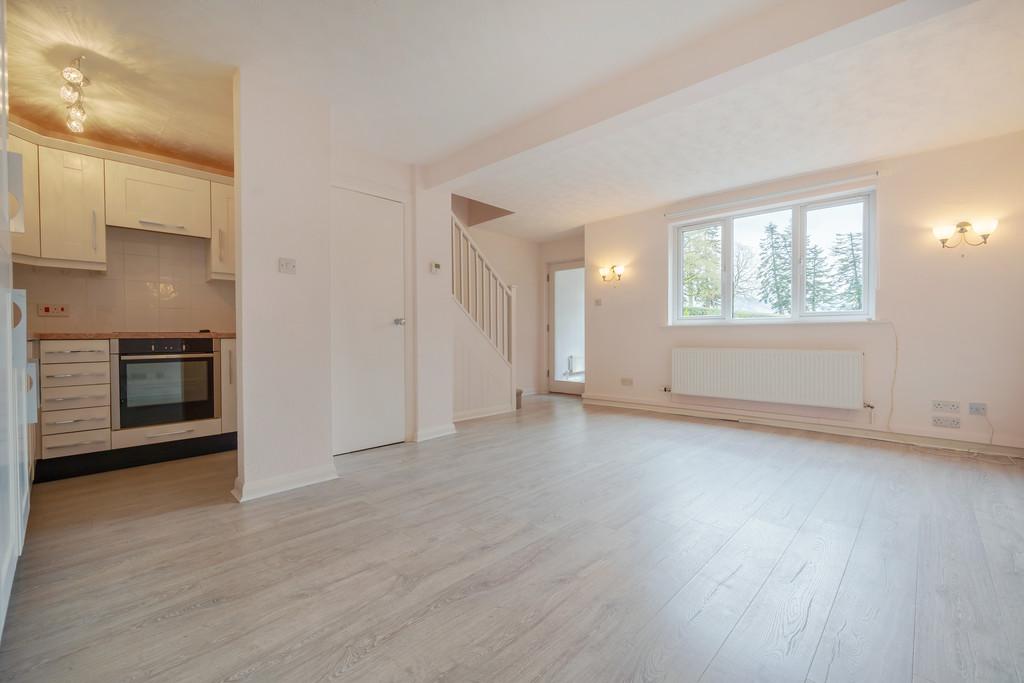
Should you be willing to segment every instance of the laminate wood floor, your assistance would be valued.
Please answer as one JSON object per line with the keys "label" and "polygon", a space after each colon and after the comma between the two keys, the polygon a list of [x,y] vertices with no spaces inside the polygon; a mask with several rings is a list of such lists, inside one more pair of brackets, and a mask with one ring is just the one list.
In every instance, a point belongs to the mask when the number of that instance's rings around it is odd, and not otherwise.
{"label": "laminate wood floor", "polygon": [[0,679],[10,681],[581,681],[845,681],[870,682],[1020,681],[1024,665],[1024,469],[1019,464],[823,435],[608,409],[585,409],[571,397],[537,397],[519,414],[463,423],[456,436],[336,457],[340,479],[240,505],[230,495],[235,454],[222,454],[35,486],[30,528],[0,651]]}

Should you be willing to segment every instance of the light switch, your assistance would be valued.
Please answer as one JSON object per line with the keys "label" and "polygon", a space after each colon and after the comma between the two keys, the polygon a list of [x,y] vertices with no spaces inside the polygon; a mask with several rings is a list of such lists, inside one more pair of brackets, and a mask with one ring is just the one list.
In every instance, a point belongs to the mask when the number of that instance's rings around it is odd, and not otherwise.
{"label": "light switch", "polygon": [[296,260],[293,258],[279,257],[278,262],[278,271],[283,274],[294,275],[296,274]]}

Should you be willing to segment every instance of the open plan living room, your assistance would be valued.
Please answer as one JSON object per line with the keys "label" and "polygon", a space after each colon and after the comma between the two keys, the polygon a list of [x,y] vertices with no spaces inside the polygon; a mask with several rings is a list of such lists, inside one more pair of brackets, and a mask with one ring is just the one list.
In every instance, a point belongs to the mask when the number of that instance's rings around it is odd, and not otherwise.
{"label": "open plan living room", "polygon": [[289,0],[0,0],[0,202],[7,227],[0,236],[0,432],[0,682],[458,683],[1024,683],[1024,0]]}

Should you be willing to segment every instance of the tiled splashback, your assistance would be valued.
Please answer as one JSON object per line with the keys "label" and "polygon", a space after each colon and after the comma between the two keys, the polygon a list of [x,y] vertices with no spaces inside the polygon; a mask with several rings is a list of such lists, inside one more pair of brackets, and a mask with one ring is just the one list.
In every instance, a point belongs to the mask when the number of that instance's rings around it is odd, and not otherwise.
{"label": "tiled splashback", "polygon": [[[206,281],[208,242],[200,239],[134,230],[107,227],[107,272],[36,267],[18,264],[14,266],[14,287],[27,290],[30,316],[29,326],[30,332],[174,332],[206,329],[229,332],[235,330],[234,281]],[[38,303],[67,305],[69,309],[69,317],[38,317],[36,307]]]}

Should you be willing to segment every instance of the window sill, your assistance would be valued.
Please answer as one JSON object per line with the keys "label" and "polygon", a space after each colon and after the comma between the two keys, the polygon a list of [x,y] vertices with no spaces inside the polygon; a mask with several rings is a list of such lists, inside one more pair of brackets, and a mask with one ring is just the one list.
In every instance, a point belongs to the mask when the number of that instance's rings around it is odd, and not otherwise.
{"label": "window sill", "polygon": [[856,316],[829,317],[823,316],[797,319],[734,319],[730,320],[722,319],[698,319],[674,322],[661,326],[667,328],[705,327],[709,326],[718,327],[778,326],[799,325],[816,325],[877,324],[883,322],[873,318]]}

